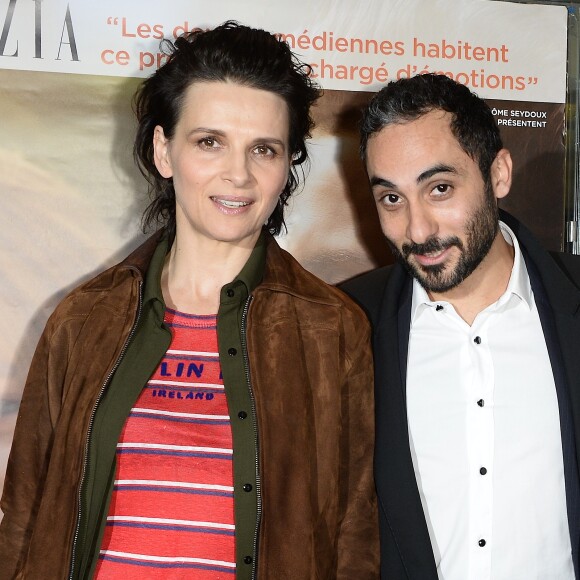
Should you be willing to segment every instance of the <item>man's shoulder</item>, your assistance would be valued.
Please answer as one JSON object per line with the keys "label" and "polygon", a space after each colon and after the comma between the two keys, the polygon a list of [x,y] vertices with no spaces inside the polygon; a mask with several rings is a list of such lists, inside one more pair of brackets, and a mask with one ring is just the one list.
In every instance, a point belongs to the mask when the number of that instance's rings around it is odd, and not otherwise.
{"label": "man's shoulder", "polygon": [[373,319],[373,314],[377,312],[383,300],[388,282],[393,272],[394,267],[390,265],[364,273],[348,280],[340,284],[338,287],[352,297],[367,313]]}
{"label": "man's shoulder", "polygon": [[550,252],[551,256],[559,268],[575,285],[580,286],[580,256],[574,254],[559,252]]}
{"label": "man's shoulder", "polygon": [[373,294],[379,289],[383,290],[386,285],[393,270],[393,266],[389,265],[361,274],[341,283],[339,287],[349,294],[356,296],[364,296]]}
{"label": "man's shoulder", "polygon": [[519,221],[504,210],[500,210],[500,219],[509,226],[516,236],[521,247],[527,262],[529,261],[538,271],[545,285],[550,286],[560,280],[558,273],[560,273],[579,290],[580,288],[580,256],[568,253],[552,251],[548,251],[542,246],[537,238]]}

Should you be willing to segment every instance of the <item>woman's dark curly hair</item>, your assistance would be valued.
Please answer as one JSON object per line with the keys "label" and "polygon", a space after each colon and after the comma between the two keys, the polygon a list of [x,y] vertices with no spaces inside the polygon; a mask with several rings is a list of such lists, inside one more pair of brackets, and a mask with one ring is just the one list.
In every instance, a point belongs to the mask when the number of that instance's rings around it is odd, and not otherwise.
{"label": "woman's dark curly hair", "polygon": [[289,144],[291,164],[287,182],[276,207],[264,227],[273,234],[278,234],[284,225],[284,209],[290,196],[300,183],[296,168],[308,159],[306,143],[314,124],[309,110],[320,95],[320,90],[310,78],[311,68],[297,59],[287,44],[269,32],[244,26],[232,21],[228,21],[216,28],[205,31],[197,30],[184,34],[173,43],[167,40],[162,42],[169,55],[168,60],[154,74],[143,82],[134,97],[134,110],[139,124],[134,146],[134,157],[138,167],[150,184],[150,193],[153,199],[143,215],[144,227],[165,223],[170,239],[174,238],[176,204],[173,180],[162,177],[155,166],[153,140],[155,127],[160,125],[169,140],[173,137],[187,89],[194,82],[231,81],[242,85],[275,93],[286,101],[289,114]]}

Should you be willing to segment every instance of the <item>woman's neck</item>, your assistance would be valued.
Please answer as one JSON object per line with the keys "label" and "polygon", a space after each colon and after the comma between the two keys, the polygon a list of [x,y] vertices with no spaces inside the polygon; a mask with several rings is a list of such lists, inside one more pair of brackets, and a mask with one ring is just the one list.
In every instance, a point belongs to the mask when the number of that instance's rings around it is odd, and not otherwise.
{"label": "woman's neck", "polygon": [[177,233],[173,245],[165,260],[161,278],[161,286],[166,306],[181,312],[193,314],[216,314],[219,307],[221,288],[235,278],[243,268],[252,253],[253,247],[245,247],[213,240],[185,238]]}

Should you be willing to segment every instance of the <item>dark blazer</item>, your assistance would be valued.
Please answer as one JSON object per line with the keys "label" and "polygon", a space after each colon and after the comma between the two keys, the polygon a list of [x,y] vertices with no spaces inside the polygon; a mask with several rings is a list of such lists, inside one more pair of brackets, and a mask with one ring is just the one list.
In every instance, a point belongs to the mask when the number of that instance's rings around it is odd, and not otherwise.
{"label": "dark blazer", "polygon": [[[406,378],[412,292],[412,280],[398,263],[360,276],[342,285],[342,289],[349,293],[366,311],[374,327],[373,345],[375,364],[376,424],[375,475],[378,496],[381,539],[381,577],[387,580],[437,580],[437,571],[411,459],[406,411]],[[558,395],[566,484],[567,507],[576,577],[580,578],[578,566],[578,551],[580,540],[580,491],[578,470],[580,443],[580,257],[567,254],[551,254],[545,251],[529,231],[510,215],[502,211],[501,218],[515,233],[525,258],[549,353]]]}

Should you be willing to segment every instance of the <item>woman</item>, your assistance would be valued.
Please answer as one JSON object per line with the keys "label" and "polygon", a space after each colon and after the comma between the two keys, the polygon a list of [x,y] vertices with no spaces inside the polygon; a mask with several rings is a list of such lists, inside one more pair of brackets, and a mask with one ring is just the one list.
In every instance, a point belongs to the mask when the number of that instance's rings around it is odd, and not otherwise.
{"label": "woman", "polygon": [[301,268],[271,237],[282,229],[284,206],[298,182],[296,170],[307,158],[305,141],[312,126],[309,110],[319,94],[308,78],[309,69],[294,58],[287,45],[268,33],[229,22],[211,31],[190,33],[176,41],[168,62],[143,84],[135,99],[139,125],[135,148],[136,160],[151,184],[154,199],[145,216],[148,223],[159,221],[165,226],[124,261],[72,292],[51,316],[35,354],[22,401],[1,506],[5,515],[0,528],[0,578],[293,578],[377,578],[377,531],[371,467],[373,422],[371,361],[367,321],[348,299]]}

